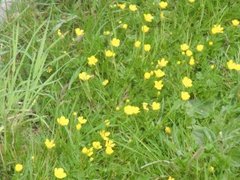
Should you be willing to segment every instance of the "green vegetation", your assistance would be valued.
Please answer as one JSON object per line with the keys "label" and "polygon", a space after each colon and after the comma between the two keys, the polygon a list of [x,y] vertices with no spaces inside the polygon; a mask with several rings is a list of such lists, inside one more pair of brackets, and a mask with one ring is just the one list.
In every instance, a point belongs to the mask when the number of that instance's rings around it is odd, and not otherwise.
{"label": "green vegetation", "polygon": [[54,1],[48,0],[35,1],[22,1],[17,8],[18,13],[10,14],[4,25],[0,27],[0,166],[0,179],[52,179],[56,178],[75,179],[232,179],[238,179],[240,175],[240,152],[239,148],[240,128],[240,74],[240,24],[239,1],[233,0],[224,1],[184,0],[178,1],[168,0],[166,4],[157,0],[151,1],[138,0],[120,1],[94,0],[90,1],[72,0]]}

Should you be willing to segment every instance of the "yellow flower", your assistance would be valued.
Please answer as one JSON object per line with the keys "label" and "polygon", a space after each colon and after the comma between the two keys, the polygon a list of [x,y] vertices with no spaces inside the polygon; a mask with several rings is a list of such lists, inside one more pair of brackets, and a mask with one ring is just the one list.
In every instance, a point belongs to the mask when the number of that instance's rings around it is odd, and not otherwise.
{"label": "yellow flower", "polygon": [[190,96],[188,92],[183,91],[182,93],[181,91],[181,96],[182,100],[186,101],[189,100]]}
{"label": "yellow flower", "polygon": [[111,32],[109,31],[104,31],[103,34],[106,35],[110,35]]}
{"label": "yellow flower", "polygon": [[142,105],[143,105],[143,109],[147,111],[149,110],[148,105],[148,103],[143,102]]}
{"label": "yellow flower", "polygon": [[102,147],[99,141],[96,141],[92,142],[92,144],[93,148],[98,150],[102,148]]}
{"label": "yellow flower", "polygon": [[168,3],[164,1],[160,1],[159,5],[161,9],[166,9],[168,5]]}
{"label": "yellow flower", "polygon": [[196,46],[196,50],[199,52],[203,51],[204,47],[204,45],[200,44]]}
{"label": "yellow flower", "polygon": [[58,29],[57,33],[59,37],[63,38],[64,36],[61,31],[62,30]]}
{"label": "yellow flower", "polygon": [[15,171],[17,172],[21,172],[23,169],[23,165],[21,164],[16,164],[15,167]]}
{"label": "yellow flower", "polygon": [[144,25],[143,25],[141,29],[143,31],[141,32],[147,33],[148,32],[150,28],[148,26]]}
{"label": "yellow flower", "polygon": [[73,116],[77,116],[77,112],[73,112],[72,114]]}
{"label": "yellow flower", "polygon": [[106,140],[110,139],[107,137],[110,136],[110,132],[108,131],[103,130],[99,132],[99,133],[102,138],[102,139]]}
{"label": "yellow flower", "polygon": [[141,46],[141,42],[140,41],[136,41],[134,44],[135,47],[138,48]]}
{"label": "yellow flower", "polygon": [[115,47],[119,47],[120,43],[120,40],[116,38],[113,38],[111,41],[111,45]]}
{"label": "yellow flower", "polygon": [[115,57],[115,53],[113,51],[109,50],[105,50],[105,56],[108,57]]}
{"label": "yellow flower", "polygon": [[162,70],[158,69],[159,70],[155,70],[154,72],[157,78],[161,78],[161,77],[165,76],[165,74]]}
{"label": "yellow flower", "polygon": [[181,61],[177,61],[177,65],[180,65],[181,63]]}
{"label": "yellow flower", "polygon": [[78,121],[80,124],[84,124],[88,121],[82,117],[84,116],[80,116],[79,118],[78,116]]}
{"label": "yellow flower", "polygon": [[195,60],[192,56],[189,61],[189,65],[191,65],[191,66],[195,65]]}
{"label": "yellow flower", "polygon": [[222,27],[220,26],[222,25],[214,25],[212,29],[211,30],[212,34],[224,33],[222,32],[224,32],[224,28]]}
{"label": "yellow flower", "polygon": [[167,66],[168,62],[169,61],[165,60],[165,58],[160,59],[162,60],[158,60],[158,66],[163,67]]}
{"label": "yellow flower", "polygon": [[185,76],[182,80],[182,83],[185,87],[189,88],[187,87],[192,87],[192,80],[190,78],[186,77]]}
{"label": "yellow flower", "polygon": [[151,45],[149,44],[144,44],[144,51],[149,52],[151,49]]}
{"label": "yellow flower", "polygon": [[153,82],[156,84],[154,86],[157,90],[161,90],[163,88],[163,84],[162,80],[157,81]]}
{"label": "yellow flower", "polygon": [[106,149],[105,150],[106,154],[110,155],[114,152],[112,148],[115,147],[115,143],[111,140],[107,140],[105,144]]}
{"label": "yellow flower", "polygon": [[79,130],[80,130],[82,126],[79,122],[76,126],[76,129]]}
{"label": "yellow flower", "polygon": [[105,125],[108,126],[110,125],[110,121],[108,119],[104,121]]}
{"label": "yellow flower", "polygon": [[159,110],[160,108],[160,103],[154,102],[153,101],[152,105],[151,105],[153,110]]}
{"label": "yellow flower", "polygon": [[[175,178],[174,178],[170,176],[169,175],[168,180],[175,180]],[[194,0],[194,1],[195,1],[196,0]]]}
{"label": "yellow flower", "polygon": [[165,127],[165,133],[167,134],[171,134],[171,128],[169,127]]}
{"label": "yellow flower", "polygon": [[240,64],[238,64],[234,62],[232,61],[234,60],[229,60],[227,63],[227,65],[228,69],[232,70],[236,70],[239,71],[240,69]]}
{"label": "yellow flower", "polygon": [[81,28],[77,28],[75,29],[75,33],[79,38],[79,36],[83,36],[84,34],[84,30],[80,29]]}
{"label": "yellow flower", "polygon": [[46,139],[45,142],[45,146],[49,149],[53,149],[51,148],[55,147],[55,145],[54,140],[52,140]]}
{"label": "yellow flower", "polygon": [[98,60],[95,56],[91,56],[89,57],[88,58],[88,65],[90,66],[97,65],[95,64],[99,61]]}
{"label": "yellow flower", "polygon": [[124,3],[118,3],[117,5],[120,9],[124,10],[126,6],[126,4]]}
{"label": "yellow flower", "polygon": [[235,26],[239,26],[240,22],[239,20],[235,19],[233,20],[232,21],[232,25]]}
{"label": "yellow flower", "polygon": [[149,13],[148,14],[144,14],[144,17],[145,21],[149,22],[153,22],[151,21],[155,18]]}
{"label": "yellow flower", "polygon": [[214,67],[216,66],[212,64],[210,67],[212,69],[216,68]]}
{"label": "yellow flower", "polygon": [[124,110],[125,114],[130,115],[138,114],[140,112],[139,107],[128,105],[124,107]]}
{"label": "yellow flower", "polygon": [[208,43],[210,47],[211,46],[213,45],[213,41],[209,41]]}
{"label": "yellow flower", "polygon": [[102,83],[103,86],[106,86],[109,82],[109,80],[105,79]]}
{"label": "yellow flower", "polygon": [[160,18],[161,20],[165,19],[164,12],[161,12],[160,14]]}
{"label": "yellow flower", "polygon": [[190,57],[191,57],[193,53],[192,52],[191,50],[187,50],[186,53],[187,56]]}
{"label": "yellow flower", "polygon": [[128,24],[124,23],[126,24],[122,24],[121,26],[123,29],[127,29],[128,28]]}
{"label": "yellow flower", "polygon": [[138,10],[137,6],[134,4],[130,4],[129,7],[130,11],[133,11],[134,12]]}
{"label": "yellow flower", "polygon": [[57,118],[57,122],[62,126],[67,126],[69,122],[69,119],[68,119],[63,116],[59,117],[61,118]]}
{"label": "yellow flower", "polygon": [[107,147],[105,151],[106,153],[106,154],[110,155],[114,152],[112,148],[111,147]]}
{"label": "yellow flower", "polygon": [[215,172],[215,168],[212,166],[211,165],[208,169],[210,173],[214,173]]}
{"label": "yellow flower", "polygon": [[191,3],[194,3],[196,1],[194,0],[187,0]]}
{"label": "yellow flower", "polygon": [[79,74],[79,79],[85,81],[89,80],[92,76],[86,73],[87,72],[83,72]]}
{"label": "yellow flower", "polygon": [[65,178],[67,175],[64,171],[64,169],[62,168],[55,168],[54,170],[54,174],[56,178],[61,179]]}
{"label": "yellow flower", "polygon": [[151,73],[147,72],[145,72],[144,75],[144,79],[146,79],[146,80],[150,78],[151,77]]}
{"label": "yellow flower", "polygon": [[81,152],[89,157],[91,157],[93,154],[93,147],[89,148],[85,147],[81,150],[83,151]]}
{"label": "yellow flower", "polygon": [[182,51],[187,51],[189,49],[189,45],[185,43],[183,44],[181,44],[180,47]]}

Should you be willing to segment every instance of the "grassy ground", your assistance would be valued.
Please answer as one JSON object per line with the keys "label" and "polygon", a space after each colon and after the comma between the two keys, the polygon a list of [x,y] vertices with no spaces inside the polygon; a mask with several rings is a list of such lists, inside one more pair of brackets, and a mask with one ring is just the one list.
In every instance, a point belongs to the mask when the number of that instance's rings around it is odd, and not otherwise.
{"label": "grassy ground", "polygon": [[[240,45],[240,27],[234,19],[240,19],[240,2],[235,0],[210,1],[198,0],[192,3],[185,0],[178,1],[168,0],[168,6],[160,8],[158,0],[150,1],[137,0],[125,1],[109,1],[105,0],[79,1],[66,0],[60,1],[41,1],[24,2],[18,6],[18,13],[9,17],[5,25],[0,27],[0,160],[0,179],[51,179],[65,177],[65,179],[208,179],[238,179],[240,175],[240,120],[240,86],[239,81]],[[83,71],[89,74],[88,80],[83,80],[78,77]],[[114,51],[115,57],[106,57],[105,50]],[[129,8],[129,4],[137,4],[137,10],[132,12]],[[144,24],[150,28],[149,33],[141,31]],[[112,38],[120,39],[120,44],[117,48],[118,42],[111,43]],[[143,48],[147,43],[151,46],[150,52]],[[74,32],[77,27],[83,31]],[[148,12],[154,17],[151,23],[151,17]],[[222,27],[214,28],[214,24]]]}

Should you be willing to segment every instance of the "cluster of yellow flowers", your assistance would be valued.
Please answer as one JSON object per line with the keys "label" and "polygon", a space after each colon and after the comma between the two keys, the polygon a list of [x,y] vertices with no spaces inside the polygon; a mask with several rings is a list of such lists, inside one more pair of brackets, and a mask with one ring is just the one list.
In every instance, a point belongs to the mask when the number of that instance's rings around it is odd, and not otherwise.
{"label": "cluster of yellow flowers", "polygon": [[233,70],[235,70],[240,71],[240,64],[236,63],[232,60],[229,60],[227,63],[227,65],[228,69]]}

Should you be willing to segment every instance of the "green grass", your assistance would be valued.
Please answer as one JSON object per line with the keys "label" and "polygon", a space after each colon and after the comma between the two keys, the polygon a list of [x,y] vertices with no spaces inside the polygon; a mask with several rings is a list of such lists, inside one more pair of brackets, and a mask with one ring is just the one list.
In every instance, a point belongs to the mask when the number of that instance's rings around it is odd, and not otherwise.
{"label": "green grass", "polygon": [[[21,2],[18,7],[18,16],[14,15],[10,16],[4,26],[0,26],[0,166],[0,179],[54,179],[54,168],[63,168],[67,175],[66,179],[167,179],[171,176],[176,179],[238,179],[240,175],[240,140],[240,105],[240,71],[227,69],[227,62],[231,59],[240,64],[240,26],[234,27],[231,22],[234,19],[240,19],[239,8],[240,2],[235,0],[221,1],[210,1],[198,0],[194,3],[190,3],[186,0],[178,1],[168,0],[168,7],[164,10],[160,10],[157,0],[153,1],[134,0],[124,1],[127,7],[123,10],[115,6],[118,1],[76,1],[69,0],[59,1],[31,1]],[[158,69],[158,60],[164,58],[169,62],[166,67],[161,68],[165,73],[164,77],[158,78],[153,75],[149,80],[144,80],[144,73]],[[111,155],[105,154],[105,142],[98,133],[102,130],[109,131],[111,140],[116,144]],[[83,147],[91,147],[93,141],[100,141],[103,149],[94,151],[92,160],[81,152]],[[180,47],[182,43],[187,43],[192,51],[196,63],[192,66],[188,63],[190,58],[182,54]],[[140,107],[140,113],[133,115],[126,115],[123,108],[128,105]],[[76,131],[77,117],[73,115],[74,111],[88,120],[82,127],[80,131]],[[224,33],[213,35],[210,28],[219,23],[224,29]],[[69,119],[69,126],[60,126],[56,120],[62,115]],[[86,72],[94,76],[87,81],[81,81],[78,76],[80,72]],[[192,79],[193,87],[185,88],[181,80],[186,76]],[[98,58],[97,66],[88,66],[87,61],[92,54]],[[48,150],[44,143],[47,138],[54,139],[56,146]],[[81,40],[76,40],[75,28],[82,28],[85,33]],[[107,48],[113,50],[117,55],[112,58],[106,58],[104,52]],[[159,92],[154,86],[154,81],[162,79],[164,87]],[[121,40],[120,47],[112,47],[109,42],[115,37]],[[143,17],[143,13],[151,13],[154,17],[153,22],[146,22]],[[190,99],[186,101],[181,100],[181,91],[190,92]],[[162,106],[155,112],[151,107],[152,102],[159,102]],[[127,8],[131,3],[138,5],[138,11],[132,12]],[[142,44],[151,44],[151,52],[144,52]],[[151,27],[147,34],[141,31],[142,24]],[[19,163],[23,165],[22,172],[16,172],[14,168]],[[203,52],[196,52],[197,44],[204,44]],[[141,48],[135,48],[134,43],[137,39],[142,42]],[[149,111],[145,111],[142,106],[143,101],[148,103]],[[121,28],[120,21],[129,25],[127,29]],[[65,35],[63,39],[57,33],[58,28]],[[106,78],[110,83],[103,87],[102,83]],[[166,126],[171,128],[170,135],[165,132]],[[109,128],[105,124],[106,118],[111,122]],[[111,35],[103,35],[104,31],[111,31]],[[159,18],[163,11],[165,19]],[[210,41],[214,42],[212,46],[208,45]]]}

